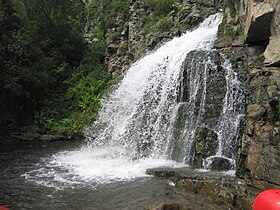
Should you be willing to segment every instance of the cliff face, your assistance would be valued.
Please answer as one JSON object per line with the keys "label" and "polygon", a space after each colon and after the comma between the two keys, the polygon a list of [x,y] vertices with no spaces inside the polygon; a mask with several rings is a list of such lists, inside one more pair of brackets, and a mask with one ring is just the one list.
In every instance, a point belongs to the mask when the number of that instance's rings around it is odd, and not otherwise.
{"label": "cliff face", "polygon": [[[249,1],[246,28],[248,46],[248,61],[250,61],[248,68],[248,74],[249,78],[248,91],[251,97],[248,97],[247,104],[247,125],[242,138],[242,142],[240,150],[239,162],[241,167],[238,173],[241,177],[247,177],[251,179],[253,185],[261,189],[274,187],[280,188],[280,136],[279,132],[280,126],[280,67],[279,63],[280,59],[280,19],[279,15],[280,11],[280,5],[279,1],[274,1],[273,0],[260,2]],[[250,34],[257,34],[260,28],[263,32],[262,38],[255,37]]]}
{"label": "cliff face", "polygon": [[[218,44],[221,48],[221,50],[228,51],[233,62],[236,66],[241,78],[245,84],[246,98],[246,112],[245,127],[240,142],[237,163],[237,176],[245,180],[250,184],[262,190],[269,188],[280,188],[280,136],[279,132],[280,126],[280,67],[280,55],[279,51],[280,47],[280,2],[276,0],[266,0],[262,1],[250,0],[235,4],[235,8],[231,8],[227,5],[225,22],[232,25],[232,27],[240,27],[240,22],[245,34],[230,34],[231,44],[226,38],[222,38],[224,42],[220,40]],[[239,46],[236,43],[242,44],[242,40],[245,44]]]}
{"label": "cliff face", "polygon": [[154,49],[160,43],[168,40],[175,36],[180,36],[182,32],[194,27],[205,18],[211,14],[215,13],[218,6],[218,2],[213,0],[209,1],[191,0],[185,0],[173,1],[175,2],[169,10],[160,13],[155,10],[161,8],[155,8],[141,0],[135,0],[131,2],[129,10],[127,14],[120,13],[115,16],[115,27],[109,28],[106,34],[105,34],[107,46],[106,56],[106,62],[109,72],[115,77],[119,76],[128,69],[130,64],[137,60],[146,53]]}
{"label": "cliff face", "polygon": [[174,36],[178,36],[187,29],[195,26],[208,15],[216,12],[218,8],[222,8],[225,16],[224,21],[220,28],[220,36],[216,43],[216,48],[229,57],[233,66],[244,86],[246,102],[245,117],[241,134],[237,160],[237,177],[243,179],[248,183],[260,189],[275,188],[280,188],[280,109],[280,2],[276,0],[246,0],[208,1],[186,0],[177,1],[176,6],[165,17],[164,23],[159,20],[154,22],[154,27],[147,27],[154,12],[142,1],[132,1],[126,19],[124,19],[124,14],[118,14],[115,18],[117,27],[111,28],[106,32],[106,40],[107,44],[106,59],[108,70],[116,77],[122,74],[130,64],[148,51],[156,48],[157,44]]}

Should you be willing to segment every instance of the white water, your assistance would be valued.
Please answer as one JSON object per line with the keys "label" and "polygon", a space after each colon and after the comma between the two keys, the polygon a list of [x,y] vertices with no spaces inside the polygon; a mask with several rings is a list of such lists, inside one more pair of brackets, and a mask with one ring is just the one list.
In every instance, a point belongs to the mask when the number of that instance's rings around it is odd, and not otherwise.
{"label": "white water", "polygon": [[195,30],[184,34],[183,36],[175,38],[161,47],[151,54],[144,57],[137,62],[130,68],[119,86],[103,103],[102,109],[100,113],[100,118],[91,130],[94,134],[89,133],[89,146],[94,147],[102,145],[118,146],[126,149],[127,153],[125,156],[131,156],[131,158],[138,158],[143,156],[147,156],[155,158],[160,157],[166,158],[166,141],[173,133],[172,118],[176,109],[178,96],[182,64],[189,52],[193,50],[208,50],[212,49],[219,25],[222,20],[222,14],[216,14],[207,19]]}
{"label": "white water", "polygon": [[[94,186],[113,182],[117,181],[128,180],[146,176],[145,172],[147,168],[159,167],[165,166],[170,167],[180,167],[185,164],[170,160],[169,148],[175,120],[178,108],[177,104],[178,94],[180,87],[181,66],[188,53],[193,50],[211,50],[218,30],[218,26],[222,20],[222,14],[216,14],[206,19],[197,29],[187,32],[180,37],[176,37],[159,48],[155,51],[141,59],[132,66],[118,86],[102,103],[99,120],[89,129],[87,137],[88,144],[82,148],[74,151],[69,151],[61,152],[50,157],[43,159],[41,164],[38,164],[39,169],[28,172],[23,175],[28,179],[44,185],[59,188],[68,185],[79,185],[83,183],[89,183]],[[220,147],[225,144],[221,142]],[[221,127],[224,125],[217,125]]]}

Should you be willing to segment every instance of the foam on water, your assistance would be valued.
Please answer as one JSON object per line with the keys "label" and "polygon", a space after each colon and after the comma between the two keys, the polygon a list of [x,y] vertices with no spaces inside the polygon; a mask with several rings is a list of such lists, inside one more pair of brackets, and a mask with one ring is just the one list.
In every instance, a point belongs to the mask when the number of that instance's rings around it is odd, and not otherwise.
{"label": "foam on water", "polygon": [[174,161],[161,158],[155,159],[151,158],[147,158],[132,160],[121,155],[124,152],[123,149],[111,147],[100,147],[93,149],[85,149],[73,151],[66,151],[60,152],[50,157],[42,159],[42,162],[37,164],[37,169],[28,172],[22,175],[25,178],[38,184],[58,189],[62,189],[66,187],[78,187],[86,185],[90,185],[94,187],[119,181],[128,181],[142,177],[149,177],[145,174],[146,168],[163,167],[181,167],[184,165]]}

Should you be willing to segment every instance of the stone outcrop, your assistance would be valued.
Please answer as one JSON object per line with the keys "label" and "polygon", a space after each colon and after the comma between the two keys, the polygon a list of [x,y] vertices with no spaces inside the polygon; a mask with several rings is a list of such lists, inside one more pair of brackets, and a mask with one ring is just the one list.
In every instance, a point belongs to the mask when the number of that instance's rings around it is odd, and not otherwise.
{"label": "stone outcrop", "polygon": [[[219,146],[219,142],[216,127],[221,121],[221,116],[223,111],[224,101],[227,92],[226,69],[222,66],[225,61],[217,51],[203,51],[199,50],[188,53],[183,65],[183,75],[178,96],[179,106],[174,128],[173,137],[173,142],[174,148],[171,155],[173,159],[179,161],[179,162],[184,161],[199,168],[203,168],[203,164],[204,160],[211,156],[215,156],[218,151]],[[228,167],[226,161],[219,161],[218,159],[209,167],[218,170],[228,170],[232,166]],[[227,134],[228,142],[232,143],[232,138]],[[224,163],[222,167],[217,167],[217,162]],[[230,148],[229,150],[222,154],[225,155],[231,154]],[[185,146],[186,138],[189,142],[189,146]],[[195,136],[187,135],[195,131]],[[185,156],[189,158],[184,160]],[[206,60],[208,62],[200,62]],[[187,151],[184,147],[188,147]]]}
{"label": "stone outcrop", "polygon": [[270,3],[252,0],[249,0],[248,6],[247,17],[245,28],[245,33],[247,37],[247,42],[250,43],[256,43],[268,40],[270,36],[270,24],[272,20],[275,11],[271,4]]}
{"label": "stone outcrop", "polygon": [[[239,5],[244,4],[246,13],[239,17],[239,22],[245,25],[245,41],[244,46],[239,48],[228,42],[224,41],[221,50],[227,53],[234,63],[238,64],[237,71],[246,86],[246,121],[244,121],[244,127],[242,138],[240,141],[237,163],[237,177],[245,180],[246,183],[262,190],[270,188],[280,188],[280,180],[279,161],[280,155],[279,151],[280,141],[279,131],[280,127],[280,107],[279,96],[280,79],[279,56],[280,15],[280,2],[275,0],[250,0],[240,2]],[[232,52],[237,50],[242,53],[244,57],[236,57]],[[240,9],[235,11],[235,14],[241,14]],[[234,33],[232,40],[238,39]],[[238,6],[234,8],[243,8]],[[233,24],[238,24],[238,21]]]}
{"label": "stone outcrop", "polygon": [[75,136],[60,135],[56,135],[52,134],[53,135],[47,134],[39,134],[36,127],[28,126],[24,126],[26,127],[22,127],[11,133],[10,136],[7,137],[10,138],[21,141],[38,141],[38,140],[46,142],[61,141],[70,141],[76,139],[76,138],[81,139],[83,138],[80,136],[78,137],[79,133]]}
{"label": "stone outcrop", "polygon": [[230,209],[251,210],[253,200],[259,191],[252,187],[248,187],[242,180],[237,179],[233,176],[226,175],[222,173],[210,171],[204,172],[196,171],[191,168],[181,168],[177,169],[165,168],[156,168],[147,170],[147,174],[172,180],[175,184],[176,189],[178,194],[182,194],[184,196],[189,200],[194,193],[196,200],[203,199],[204,204],[204,208],[200,208],[198,205],[195,209]]}
{"label": "stone outcrop", "polygon": [[265,61],[264,61],[266,66],[280,66],[280,35],[274,35],[276,36],[271,36],[270,39],[269,43],[264,53]]}
{"label": "stone outcrop", "polygon": [[195,154],[194,165],[199,168],[202,168],[203,164],[203,160],[207,158],[208,157],[213,156],[216,154],[218,147],[218,136],[216,132],[207,128],[200,128],[200,127],[196,129],[195,138]]}
{"label": "stone outcrop", "polygon": [[165,23],[155,22],[152,27],[146,27],[144,19],[153,18],[153,12],[145,5],[144,1],[132,1],[130,7],[128,14],[128,18],[124,18],[124,14],[118,14],[114,19],[115,22],[114,27],[108,29],[106,36],[107,49],[105,57],[108,71],[112,74],[114,78],[123,74],[128,68],[130,64],[137,60],[147,52],[155,49],[160,43],[168,40],[176,36],[180,36],[185,31],[196,26],[205,18],[216,11],[218,6],[219,2],[214,0],[208,1],[201,1],[200,3],[196,0],[179,0],[176,9],[165,15],[164,19]]}
{"label": "stone outcrop", "polygon": [[234,165],[233,161],[228,158],[216,156],[214,156],[207,158],[204,162],[204,168],[208,170],[217,171],[227,171],[232,170],[234,169]]}

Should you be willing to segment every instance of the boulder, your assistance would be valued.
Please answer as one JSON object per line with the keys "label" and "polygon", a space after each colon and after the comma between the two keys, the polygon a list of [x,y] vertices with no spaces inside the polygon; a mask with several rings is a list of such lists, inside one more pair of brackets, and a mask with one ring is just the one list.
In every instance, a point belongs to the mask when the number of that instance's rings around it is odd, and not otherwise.
{"label": "boulder", "polygon": [[274,35],[276,36],[271,36],[270,39],[269,43],[264,53],[265,61],[264,61],[266,66],[280,66],[280,35]]}
{"label": "boulder", "polygon": [[268,40],[270,36],[270,32],[271,24],[273,17],[275,11],[273,6],[270,3],[262,2],[255,0],[249,0],[248,5],[248,13],[245,27],[245,31],[246,39],[249,44],[261,42]]}
{"label": "boulder", "polygon": [[53,141],[66,141],[71,140],[71,136],[67,137],[69,136],[60,135],[56,135],[44,134],[46,135],[42,135],[38,138],[42,141],[50,142]]}
{"label": "boulder", "polygon": [[194,165],[197,167],[201,168],[203,164],[203,159],[215,155],[218,149],[218,144],[219,144],[218,140],[218,136],[216,132],[207,128],[199,128],[201,127],[197,128],[195,135],[195,158]]}
{"label": "boulder", "polygon": [[249,117],[254,119],[256,120],[260,120],[263,116],[266,111],[266,110],[262,105],[258,104],[250,104],[252,105],[248,105],[247,110],[248,115]]}
{"label": "boulder", "polygon": [[232,160],[228,158],[219,156],[213,156],[209,158],[207,158],[204,162],[204,168],[208,170],[219,171],[226,171],[230,170],[234,168],[234,165]]}
{"label": "boulder", "polygon": [[154,206],[152,206],[147,209],[144,210],[193,210],[193,209],[186,207],[185,207],[182,205],[178,203],[163,203],[165,204],[161,204]]}
{"label": "boulder", "polygon": [[277,89],[279,88],[275,85],[271,86],[268,86],[267,91],[268,94],[270,98],[276,98],[280,96],[280,90]]}
{"label": "boulder", "polygon": [[18,140],[23,141],[34,141],[38,140],[40,135],[37,132],[29,131],[28,132],[14,133],[11,134],[11,137]]}

